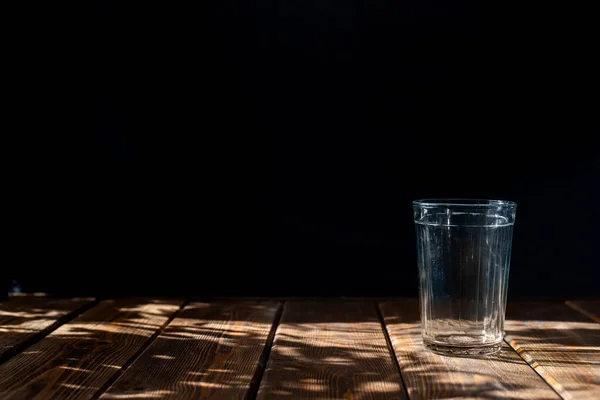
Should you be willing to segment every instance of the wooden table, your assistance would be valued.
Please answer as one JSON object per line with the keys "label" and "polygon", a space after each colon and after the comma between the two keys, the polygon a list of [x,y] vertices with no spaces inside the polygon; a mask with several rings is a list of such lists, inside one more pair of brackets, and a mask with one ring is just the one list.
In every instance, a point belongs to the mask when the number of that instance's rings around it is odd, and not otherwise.
{"label": "wooden table", "polygon": [[537,301],[509,305],[506,343],[498,355],[481,358],[464,358],[440,356],[424,350],[420,338],[417,299],[363,300],[217,300],[209,302],[179,299],[61,299],[31,296],[19,296],[0,302],[0,399],[254,399],[454,399],[458,398],[573,399],[600,399],[600,301],[549,302]]}

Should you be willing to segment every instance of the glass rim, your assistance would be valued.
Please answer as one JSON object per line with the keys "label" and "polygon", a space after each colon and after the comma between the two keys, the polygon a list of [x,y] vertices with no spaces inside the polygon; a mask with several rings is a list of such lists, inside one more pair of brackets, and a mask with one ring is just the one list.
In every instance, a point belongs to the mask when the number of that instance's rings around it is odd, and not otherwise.
{"label": "glass rim", "polygon": [[426,199],[413,200],[413,206],[424,207],[438,207],[442,206],[453,207],[465,207],[488,208],[504,207],[513,208],[517,206],[516,202],[503,200],[478,199],[466,198],[426,198]]}

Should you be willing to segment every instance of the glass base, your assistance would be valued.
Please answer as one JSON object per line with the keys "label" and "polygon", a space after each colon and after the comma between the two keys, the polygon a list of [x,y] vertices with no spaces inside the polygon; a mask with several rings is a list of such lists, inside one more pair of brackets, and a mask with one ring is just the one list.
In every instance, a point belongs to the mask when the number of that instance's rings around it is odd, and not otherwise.
{"label": "glass base", "polygon": [[503,343],[492,344],[494,345],[478,346],[454,346],[444,345],[437,343],[428,343],[424,342],[424,346],[428,349],[435,353],[442,355],[455,356],[479,356],[490,355],[498,353],[501,349]]}

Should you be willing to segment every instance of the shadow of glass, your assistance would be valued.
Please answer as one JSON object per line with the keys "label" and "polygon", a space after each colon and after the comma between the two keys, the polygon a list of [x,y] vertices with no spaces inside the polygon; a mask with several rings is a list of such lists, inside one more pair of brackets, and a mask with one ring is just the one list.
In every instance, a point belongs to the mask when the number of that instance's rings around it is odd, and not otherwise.
{"label": "shadow of glass", "polygon": [[505,344],[498,353],[491,355],[458,355],[449,356],[433,353],[424,347],[421,332],[419,305],[415,298],[400,301],[384,303],[380,305],[388,331],[398,359],[404,380],[411,398],[511,398],[538,399],[559,398],[557,394],[527,365],[515,351]]}
{"label": "shadow of glass", "polygon": [[560,303],[512,304],[508,311],[508,319],[506,323],[507,341],[524,359],[559,392],[571,396],[586,398],[600,393],[600,324],[591,320],[588,316]]}

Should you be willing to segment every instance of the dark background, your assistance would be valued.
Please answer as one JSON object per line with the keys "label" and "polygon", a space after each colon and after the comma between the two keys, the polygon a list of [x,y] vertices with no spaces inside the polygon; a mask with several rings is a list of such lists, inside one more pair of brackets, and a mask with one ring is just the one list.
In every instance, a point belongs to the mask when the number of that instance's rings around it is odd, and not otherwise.
{"label": "dark background", "polygon": [[18,122],[8,154],[8,231],[5,285],[17,284],[25,291],[102,295],[139,294],[362,296],[416,295],[417,291],[414,233],[410,200],[427,197],[470,197],[514,200],[518,205],[509,293],[516,296],[599,296],[598,244],[600,151],[594,143],[598,132],[598,67],[594,12],[571,4],[441,0],[270,0],[191,2],[187,4],[88,0],[66,10],[45,9],[14,40],[17,90],[11,105]]}

